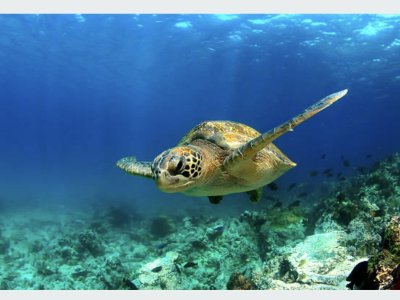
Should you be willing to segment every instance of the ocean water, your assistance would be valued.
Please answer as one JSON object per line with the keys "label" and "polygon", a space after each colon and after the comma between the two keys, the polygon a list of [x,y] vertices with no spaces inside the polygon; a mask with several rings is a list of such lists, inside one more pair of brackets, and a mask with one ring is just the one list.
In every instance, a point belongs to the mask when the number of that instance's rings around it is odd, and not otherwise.
{"label": "ocean water", "polygon": [[[223,289],[233,272],[244,273],[243,266],[253,270],[264,270],[268,254],[289,245],[301,247],[314,232],[291,236],[273,233],[281,239],[274,249],[253,241],[273,238],[271,233],[243,242],[261,257],[240,258],[248,263],[225,260],[225,265],[216,267],[208,259],[213,251],[222,257],[227,247],[218,236],[222,227],[227,244],[239,242],[243,228],[240,217],[245,211],[260,214],[292,204],[311,209],[338,193],[338,188],[352,186],[352,178],[371,175],[375,165],[399,151],[400,107],[400,15],[77,15],[0,15],[0,171],[0,241],[1,289],[116,289],[133,287],[125,282],[138,280],[134,286],[152,289],[211,288]],[[295,116],[324,96],[348,88],[348,94],[341,100],[274,142],[297,166],[275,181],[276,187],[264,189],[264,198],[257,204],[251,203],[245,193],[225,196],[219,205],[211,205],[207,198],[161,193],[152,180],[127,175],[114,165],[120,158],[133,155],[140,161],[151,161],[161,152],[176,145],[190,129],[205,120],[230,120],[246,124],[263,133]],[[86,229],[95,234],[104,249],[79,255],[83,245],[74,247],[73,259],[66,262],[56,248],[65,246],[55,239],[67,236],[72,240],[80,240]],[[143,268],[152,263],[149,275],[162,276],[167,267],[159,271],[154,261],[171,261],[183,269],[178,281],[156,285],[143,278]],[[103,285],[94,284],[96,276],[87,271],[87,263],[105,267],[110,257],[123,260],[120,273],[112,273]],[[191,250],[180,241],[201,234],[214,241],[213,228],[217,237],[213,249],[199,249],[197,257],[184,258]],[[362,252],[351,252],[348,242],[344,248],[354,255],[332,288],[345,288],[344,279],[358,260],[375,254],[378,243]],[[260,289],[276,288],[306,288],[299,278],[289,280],[283,271],[281,285],[252,281]],[[328,230],[327,244],[335,246],[336,231],[349,233],[353,215],[341,229]],[[172,223],[173,233],[157,233],[150,231],[155,221]],[[392,199],[382,219],[396,214],[397,196],[385,195],[386,199]],[[117,209],[117,226],[110,221],[110,210]],[[281,262],[268,267],[271,273],[279,271]],[[59,279],[66,274],[74,274],[66,284]],[[100,223],[104,231],[93,229],[94,222]],[[157,248],[154,243],[165,243],[167,248]],[[307,282],[309,288],[324,288]],[[49,265],[42,266],[46,257]]]}

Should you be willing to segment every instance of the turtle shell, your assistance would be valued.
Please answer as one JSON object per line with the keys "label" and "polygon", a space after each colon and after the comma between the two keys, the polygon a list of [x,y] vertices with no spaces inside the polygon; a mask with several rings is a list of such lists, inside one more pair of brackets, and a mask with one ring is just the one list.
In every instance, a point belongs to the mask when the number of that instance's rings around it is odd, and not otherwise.
{"label": "turtle shell", "polygon": [[213,143],[226,150],[233,150],[260,135],[260,133],[254,129],[246,125],[240,123],[229,121],[206,121],[201,123],[192,129],[189,133],[184,136],[178,144],[178,146],[191,144],[195,140],[206,140]]}

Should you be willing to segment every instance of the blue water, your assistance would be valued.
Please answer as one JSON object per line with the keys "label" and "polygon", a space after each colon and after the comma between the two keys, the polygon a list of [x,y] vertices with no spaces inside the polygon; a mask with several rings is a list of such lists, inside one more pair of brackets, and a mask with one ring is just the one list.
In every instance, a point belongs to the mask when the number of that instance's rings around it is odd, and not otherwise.
{"label": "blue water", "polygon": [[[328,94],[347,88],[349,92],[345,98],[300,126],[294,131],[279,138],[276,143],[298,166],[277,180],[281,193],[293,182],[307,184],[311,190],[318,187],[325,178],[308,176],[310,171],[331,168],[348,176],[356,173],[356,166],[370,166],[376,161],[399,150],[400,106],[398,99],[400,92],[400,16],[382,15],[0,15],[0,22],[0,171],[0,198],[3,206],[23,205],[83,205],[87,210],[101,203],[131,202],[144,212],[175,211],[183,207],[209,206],[208,199],[161,193],[150,180],[129,176],[114,166],[116,161],[125,156],[134,155],[140,160],[150,161],[162,151],[175,145],[192,127],[205,120],[230,120],[244,123],[260,131],[266,131],[296,115],[304,109]],[[226,210],[230,207],[255,208],[244,194],[227,196],[215,210]],[[351,163],[349,167],[343,165],[341,155]]]}

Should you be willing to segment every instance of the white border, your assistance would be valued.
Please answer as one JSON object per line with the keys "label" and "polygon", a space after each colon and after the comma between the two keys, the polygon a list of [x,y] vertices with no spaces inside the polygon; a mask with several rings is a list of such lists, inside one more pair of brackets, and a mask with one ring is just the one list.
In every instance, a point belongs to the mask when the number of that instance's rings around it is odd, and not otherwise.
{"label": "white border", "polygon": [[[117,13],[250,13],[377,13],[400,14],[400,0],[379,1],[375,0],[349,0],[345,1],[339,0],[334,1],[320,0],[144,0],[140,1],[124,0],[30,0],[0,0],[0,13],[100,13],[104,14]],[[246,291],[106,291],[0,291],[0,296],[4,299],[108,299],[111,297],[121,299],[154,299],[161,296],[165,299],[214,299],[218,298],[241,299],[245,298],[252,299],[289,299],[294,297],[308,299],[321,299],[321,295],[325,300],[347,298],[351,292],[351,299],[364,299],[372,297],[378,299],[398,299],[398,292],[372,291]]]}
{"label": "white border", "polygon": [[0,0],[0,13],[103,13],[188,13],[233,13],[237,14],[242,13],[386,13],[395,14],[400,13],[400,0],[386,0],[382,1],[374,0],[263,0],[139,0],[47,0]]}
{"label": "white border", "polygon": [[351,297],[352,300],[379,299],[398,299],[398,291],[323,291],[306,291],[301,291],[4,291],[0,292],[1,297],[8,300],[15,299],[27,299],[31,300],[54,299],[60,300],[83,299],[94,299],[98,300],[103,299],[129,299],[152,300],[156,299],[171,300],[183,299],[187,300],[235,299],[241,300],[246,299],[260,299],[264,300],[287,299],[296,299],[319,300],[329,300],[346,299]]}

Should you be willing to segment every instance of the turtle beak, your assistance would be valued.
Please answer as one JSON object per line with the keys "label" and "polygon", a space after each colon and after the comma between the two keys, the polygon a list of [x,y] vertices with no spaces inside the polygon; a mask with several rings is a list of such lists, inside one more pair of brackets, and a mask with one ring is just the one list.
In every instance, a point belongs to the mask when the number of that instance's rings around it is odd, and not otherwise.
{"label": "turtle beak", "polygon": [[161,170],[158,174],[158,175],[155,179],[157,187],[163,192],[168,193],[182,192],[186,190],[186,186],[192,182],[186,182],[182,184],[177,176],[171,176],[167,170]]}

